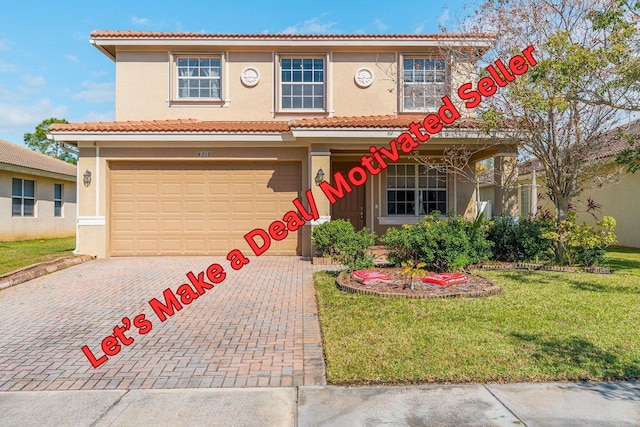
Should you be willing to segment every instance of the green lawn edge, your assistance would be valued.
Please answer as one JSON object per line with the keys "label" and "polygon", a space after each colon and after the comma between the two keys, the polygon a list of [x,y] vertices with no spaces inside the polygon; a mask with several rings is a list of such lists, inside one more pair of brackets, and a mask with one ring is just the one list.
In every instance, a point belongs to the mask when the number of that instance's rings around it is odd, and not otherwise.
{"label": "green lawn edge", "polygon": [[73,257],[73,251],[75,248],[75,237],[67,237],[63,238],[43,239],[20,241],[4,242],[0,242],[0,275],[2,275],[37,263],[49,261],[63,257]]}
{"label": "green lawn edge", "polygon": [[466,298],[427,300],[392,299],[346,293],[336,289],[334,273],[320,272],[314,274],[328,383],[338,385],[451,383],[509,383],[522,382],[627,380],[640,378],[640,249],[616,248],[609,250],[607,263],[615,271],[610,275],[529,271],[504,271],[480,272],[502,288],[502,294],[485,298]]}

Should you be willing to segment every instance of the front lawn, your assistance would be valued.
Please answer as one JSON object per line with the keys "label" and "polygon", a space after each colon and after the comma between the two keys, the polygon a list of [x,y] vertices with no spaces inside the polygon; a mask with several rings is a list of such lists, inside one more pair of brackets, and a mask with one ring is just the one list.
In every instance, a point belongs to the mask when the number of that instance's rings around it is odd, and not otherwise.
{"label": "front lawn", "polygon": [[615,248],[608,253],[609,265],[617,271],[610,275],[515,271],[481,272],[503,288],[500,295],[477,299],[411,300],[372,297],[341,292],[335,287],[335,274],[317,273],[315,277],[327,369],[328,383],[335,384],[509,382],[567,380],[606,380],[640,378],[640,249]]}
{"label": "front lawn", "polygon": [[69,257],[73,256],[72,252],[75,247],[75,237],[69,237],[67,238],[60,238],[40,240],[33,240],[13,242],[0,242],[0,275],[40,262],[50,261],[62,257]]}

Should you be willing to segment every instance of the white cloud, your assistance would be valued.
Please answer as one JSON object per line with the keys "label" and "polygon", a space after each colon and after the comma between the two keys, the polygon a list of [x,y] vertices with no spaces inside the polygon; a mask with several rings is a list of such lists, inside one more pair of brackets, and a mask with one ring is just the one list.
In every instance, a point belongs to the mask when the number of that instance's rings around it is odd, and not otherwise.
{"label": "white cloud", "polygon": [[141,18],[134,16],[131,19],[132,24],[140,26],[147,26],[151,24],[151,21],[147,18]]}
{"label": "white cloud", "polygon": [[46,84],[46,82],[43,76],[42,76],[23,75],[21,78],[23,82],[24,83],[29,86],[34,87],[38,86],[42,86]]}
{"label": "white cloud", "polygon": [[337,22],[321,22],[320,20],[326,16],[324,15],[319,17],[315,17],[298,24],[291,26],[287,27],[282,33],[287,34],[315,34],[338,33],[339,31],[336,27]]}
{"label": "white cloud", "polygon": [[0,72],[14,72],[18,71],[18,67],[16,65],[4,62],[1,58],[0,60]]}
{"label": "white cloud", "polygon": [[83,117],[81,121],[88,122],[114,121],[115,116],[115,112],[113,111],[101,112],[96,112],[94,111],[90,112]]}
{"label": "white cloud", "polygon": [[70,54],[66,54],[68,55],[65,55],[65,58],[71,62],[76,63],[78,63],[80,59],[75,56]]}
{"label": "white cloud", "polygon": [[420,24],[415,27],[413,32],[416,34],[418,34],[423,33],[425,25],[424,24]]}
{"label": "white cloud", "polygon": [[5,38],[0,38],[0,51],[3,50],[7,51],[10,50],[10,45],[12,44],[10,40]]}
{"label": "white cloud", "polygon": [[92,71],[90,72],[92,76],[99,77],[103,77],[109,74],[107,71],[103,70],[98,70],[96,71]]}
{"label": "white cloud", "polygon": [[84,81],[81,86],[85,89],[72,96],[73,99],[80,100],[90,103],[96,103],[113,102],[115,98],[115,82],[94,83],[96,82]]}
{"label": "white cloud", "polygon": [[438,18],[438,25],[441,27],[446,27],[446,24],[449,22],[450,18],[450,13],[449,9],[445,7],[443,12],[442,13]]}
{"label": "white cloud", "polygon": [[20,105],[8,103],[0,103],[0,133],[22,133],[32,131],[38,123],[45,119],[52,117],[63,118],[68,115],[68,108],[64,105],[60,105],[54,106],[48,98],[38,100],[34,103]]}
{"label": "white cloud", "polygon": [[376,29],[378,31],[384,31],[388,29],[388,27],[383,21],[379,19],[375,19],[372,23],[372,24]]}

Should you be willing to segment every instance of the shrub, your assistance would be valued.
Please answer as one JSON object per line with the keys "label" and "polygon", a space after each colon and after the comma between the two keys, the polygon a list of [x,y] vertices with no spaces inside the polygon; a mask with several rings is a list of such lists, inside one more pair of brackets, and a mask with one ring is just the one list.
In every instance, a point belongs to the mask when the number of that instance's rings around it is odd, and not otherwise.
{"label": "shrub", "polygon": [[338,219],[324,223],[313,228],[312,233],[312,241],[317,253],[323,256],[329,256],[346,266],[348,270],[367,269],[374,267],[374,257],[367,253],[367,249],[375,243],[375,234],[365,229],[356,232],[353,226],[348,220]]}
{"label": "shrub", "polygon": [[486,235],[487,239],[493,243],[493,257],[495,260],[512,262],[523,261],[538,261],[541,259],[549,258],[553,250],[553,239],[545,238],[548,232],[552,231],[554,228],[553,220],[549,218],[522,218],[518,220],[506,216],[502,216],[489,222]]}
{"label": "shrub", "polygon": [[569,211],[565,220],[561,221],[555,232],[549,233],[551,237],[555,238],[559,249],[557,252],[560,256],[559,261],[564,264],[586,266],[590,266],[598,264],[603,264],[605,261],[606,248],[611,245],[617,243],[617,238],[613,232],[616,222],[614,218],[610,216],[605,216],[592,227],[585,223],[579,225],[576,224],[577,214],[575,211]]}
{"label": "shrub", "polygon": [[348,220],[341,219],[337,219],[332,221],[326,222],[314,227],[311,232],[312,243],[318,256],[332,256],[339,253],[339,248],[347,245],[349,240],[355,235],[355,230],[353,226]]}
{"label": "shrub", "polygon": [[482,217],[475,221],[468,221],[461,217],[449,217],[441,220],[439,213],[436,212],[420,220],[417,225],[405,225],[399,228],[390,228],[381,239],[389,253],[388,260],[398,266],[405,262],[411,262],[415,265],[423,261],[429,268],[439,271],[451,271],[460,269],[477,262],[488,259],[491,255],[491,243],[486,240],[482,228]]}

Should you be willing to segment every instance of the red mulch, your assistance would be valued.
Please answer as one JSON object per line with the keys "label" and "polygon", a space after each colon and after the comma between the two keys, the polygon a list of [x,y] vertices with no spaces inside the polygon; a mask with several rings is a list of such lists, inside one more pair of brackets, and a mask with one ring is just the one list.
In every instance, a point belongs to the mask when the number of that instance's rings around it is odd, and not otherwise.
{"label": "red mulch", "polygon": [[407,278],[402,273],[402,269],[398,268],[376,268],[372,269],[386,274],[392,278],[392,284],[369,284],[365,285],[358,282],[351,278],[351,275],[345,272],[341,273],[338,279],[339,284],[342,289],[352,292],[367,294],[376,294],[382,296],[391,296],[411,298],[431,298],[454,297],[462,297],[466,296],[473,297],[493,295],[500,292],[500,288],[487,279],[481,276],[467,274],[469,280],[465,282],[452,284],[444,287],[428,283],[420,282],[420,278],[416,278],[415,290],[411,290],[407,282]]}

